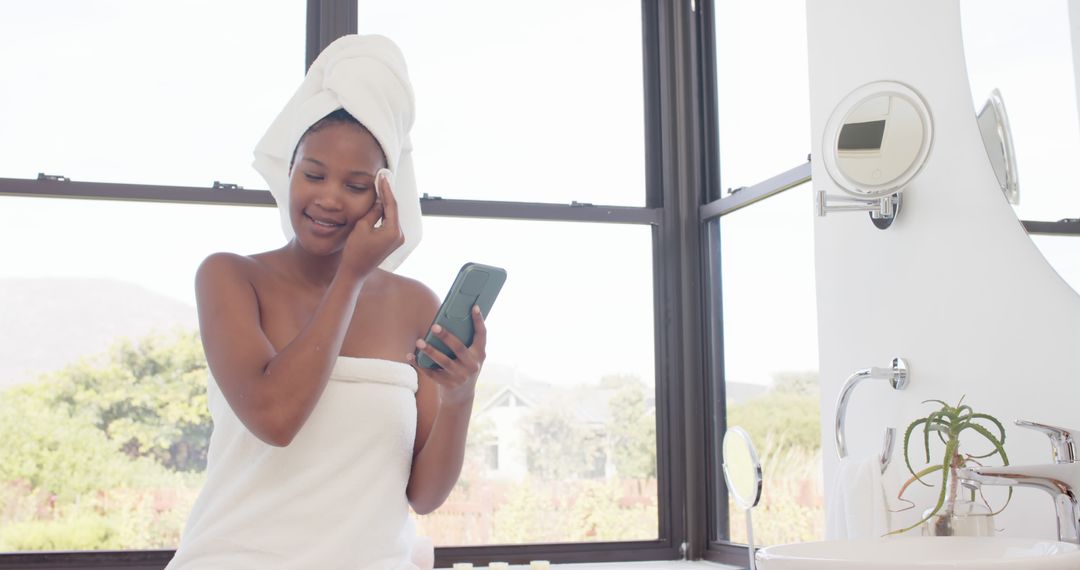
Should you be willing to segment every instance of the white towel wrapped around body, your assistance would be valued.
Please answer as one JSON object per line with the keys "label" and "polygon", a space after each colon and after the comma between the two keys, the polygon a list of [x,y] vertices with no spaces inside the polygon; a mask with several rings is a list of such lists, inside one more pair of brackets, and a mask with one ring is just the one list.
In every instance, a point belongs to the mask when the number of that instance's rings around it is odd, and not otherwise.
{"label": "white towel wrapped around body", "polygon": [[853,458],[849,456],[840,460],[837,473],[829,497],[826,515],[826,539],[833,540],[871,538],[878,538],[889,532],[889,520],[880,464],[878,457]]}
{"label": "white towel wrapped around body", "polygon": [[[206,481],[190,515],[169,570],[272,569],[426,570],[434,564],[431,541],[416,537],[405,490],[410,477],[417,416],[417,373],[410,365],[385,360],[338,357],[326,387],[309,417],[287,447],[273,447],[252,434],[235,415],[213,377],[209,378],[207,395],[214,426],[208,451]],[[289,213],[289,165],[298,142],[310,126],[337,109],[344,108],[370,132],[381,146],[390,170],[405,242],[379,266],[391,272],[417,245],[421,236],[419,203],[413,171],[409,133],[413,122],[413,95],[402,54],[389,39],[378,36],[344,36],[327,47],[312,65],[304,81],[256,146],[254,166],[266,180],[281,212],[282,229],[289,240],[294,236]]]}
{"label": "white towel wrapped around body", "polygon": [[298,142],[310,126],[337,109],[343,108],[369,130],[382,148],[394,177],[392,187],[398,203],[400,225],[406,241],[379,266],[391,272],[414,250],[421,238],[421,213],[413,166],[410,133],[414,119],[414,97],[403,54],[390,39],[376,35],[348,35],[333,41],[314,61],[301,85],[255,147],[253,166],[265,179],[280,211],[282,228],[288,240],[294,236],[289,213],[289,165]]}
{"label": "white towel wrapped around body", "polygon": [[406,494],[411,467],[416,424],[417,372],[407,364],[378,359],[339,357],[323,394],[309,418],[288,446],[276,447],[265,443],[249,432],[229,406],[212,377],[208,385],[208,401],[214,424],[209,450],[206,481],[190,515],[177,552],[167,570],[266,570],[283,569],[427,570],[433,567],[432,542],[415,534]]}

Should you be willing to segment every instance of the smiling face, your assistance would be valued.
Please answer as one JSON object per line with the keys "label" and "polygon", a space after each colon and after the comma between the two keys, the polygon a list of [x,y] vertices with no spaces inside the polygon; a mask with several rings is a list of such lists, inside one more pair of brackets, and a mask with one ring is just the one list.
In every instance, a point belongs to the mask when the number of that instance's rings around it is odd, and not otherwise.
{"label": "smiling face", "polygon": [[375,173],[386,164],[380,145],[367,130],[357,124],[341,122],[331,122],[308,132],[299,144],[290,174],[290,217],[298,242],[305,250],[318,255],[327,255],[341,251],[354,224],[369,211],[375,202]]}

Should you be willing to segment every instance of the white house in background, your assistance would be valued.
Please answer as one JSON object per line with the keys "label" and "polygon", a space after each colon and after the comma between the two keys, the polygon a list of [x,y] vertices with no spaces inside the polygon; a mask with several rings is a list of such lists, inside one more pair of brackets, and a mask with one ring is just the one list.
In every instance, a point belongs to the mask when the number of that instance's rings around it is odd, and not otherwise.
{"label": "white house in background", "polygon": [[[534,410],[544,406],[557,405],[554,401],[559,392],[558,388],[547,383],[517,381],[501,387],[480,409],[476,418],[492,421],[494,439],[485,449],[485,476],[491,478],[520,480],[528,476],[528,458],[524,419]],[[576,422],[599,433],[606,444],[602,452],[602,462],[598,461],[589,478],[612,478],[617,474],[606,434],[611,420],[609,402],[618,390],[598,387],[593,389],[579,389],[575,393],[572,414]],[[646,414],[654,415],[654,402],[651,394],[646,403]]]}
{"label": "white house in background", "polygon": [[[544,382],[524,379],[511,372],[513,378],[503,385],[480,407],[477,418],[489,420],[493,427],[493,439],[484,450],[484,477],[496,479],[522,480],[528,475],[527,439],[524,420],[532,411],[547,406],[566,404],[554,402],[560,393],[560,388]],[[618,389],[596,387],[592,389],[579,388],[573,400],[573,417],[579,423],[600,433],[605,441],[611,418],[609,403]],[[728,382],[728,405],[736,404],[759,397],[769,390],[767,386],[734,382]],[[597,478],[614,478],[617,472],[609,444],[605,444],[602,454],[602,460],[588,476]],[[655,414],[655,403],[651,393],[646,400],[646,414]]]}
{"label": "white house in background", "polygon": [[526,396],[521,389],[513,386],[504,386],[482,407],[478,417],[489,419],[494,427],[494,438],[486,447],[484,454],[485,477],[518,480],[525,478],[528,473],[526,441],[522,421],[529,411],[536,408],[537,404],[530,396]]}

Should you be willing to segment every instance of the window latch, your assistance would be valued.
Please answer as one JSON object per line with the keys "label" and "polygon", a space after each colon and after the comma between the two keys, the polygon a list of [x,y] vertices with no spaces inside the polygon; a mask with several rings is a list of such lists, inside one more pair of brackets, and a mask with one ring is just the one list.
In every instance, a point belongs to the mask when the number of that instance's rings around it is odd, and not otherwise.
{"label": "window latch", "polygon": [[572,207],[591,207],[594,205],[591,203],[587,203],[575,201],[572,201],[570,205]]}
{"label": "window latch", "polygon": [[420,199],[421,201],[438,200],[442,200],[442,197],[436,196],[431,196],[427,193],[426,192],[421,195]]}
{"label": "window latch", "polygon": [[212,189],[219,190],[243,190],[244,188],[237,184],[227,183],[223,183],[219,181],[215,180],[213,183]]}
{"label": "window latch", "polygon": [[49,181],[70,182],[70,178],[60,175],[49,175],[39,172],[37,176],[37,180],[42,181]]}

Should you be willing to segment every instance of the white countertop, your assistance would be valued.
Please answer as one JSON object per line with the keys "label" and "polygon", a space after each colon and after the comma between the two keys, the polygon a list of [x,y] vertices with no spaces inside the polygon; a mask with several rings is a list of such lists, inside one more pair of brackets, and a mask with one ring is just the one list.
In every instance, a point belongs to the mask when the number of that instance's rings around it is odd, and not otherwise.
{"label": "white countertop", "polygon": [[[551,569],[580,570],[620,570],[624,569],[631,570],[734,570],[738,567],[704,561],[639,561],[635,562],[580,563],[552,564]],[[512,564],[508,566],[512,570],[529,570],[529,564]],[[474,565],[474,570],[487,570],[487,565]]]}

